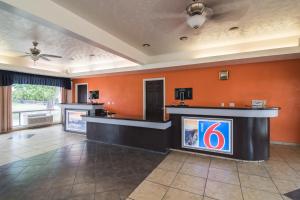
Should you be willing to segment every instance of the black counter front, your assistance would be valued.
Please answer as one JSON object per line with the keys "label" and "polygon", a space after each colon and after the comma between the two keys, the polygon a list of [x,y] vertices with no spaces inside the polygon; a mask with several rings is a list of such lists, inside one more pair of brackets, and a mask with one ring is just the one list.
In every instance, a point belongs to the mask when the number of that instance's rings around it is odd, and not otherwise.
{"label": "black counter front", "polygon": [[279,108],[262,108],[258,109],[244,108],[225,108],[203,107],[177,107],[167,106],[166,110],[170,117],[170,121],[149,121],[138,118],[120,116],[108,117],[103,117],[91,115],[82,116],[82,119],[87,122],[87,139],[112,144],[124,145],[162,152],[167,152],[170,148],[179,150],[196,152],[211,155],[250,161],[269,160],[270,136],[270,118],[278,116]]}
{"label": "black counter front", "polygon": [[251,161],[269,160],[270,130],[270,117],[278,117],[278,108],[233,108],[197,107],[181,107],[167,106],[167,112],[170,116],[170,120],[172,121],[171,138],[170,148],[212,155]]}
{"label": "black counter front", "polygon": [[111,144],[123,145],[161,152],[166,153],[170,146],[170,133],[171,121],[149,121],[138,118],[126,117],[122,116],[108,117],[103,117],[91,115],[83,116],[82,117],[87,123],[87,139],[101,142]]}

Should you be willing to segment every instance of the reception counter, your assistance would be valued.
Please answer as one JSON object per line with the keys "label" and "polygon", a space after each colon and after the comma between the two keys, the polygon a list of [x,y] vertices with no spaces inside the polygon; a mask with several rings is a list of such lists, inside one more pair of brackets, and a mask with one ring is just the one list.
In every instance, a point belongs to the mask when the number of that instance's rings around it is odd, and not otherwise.
{"label": "reception counter", "polygon": [[86,114],[81,116],[82,121],[86,123],[86,131],[87,139],[101,142],[111,144],[123,145],[167,153],[169,149],[175,149],[196,152],[211,155],[250,161],[269,160],[270,136],[270,119],[278,116],[279,108],[274,107],[264,108],[256,108],[246,107],[242,108],[206,107],[188,107],[166,106],[166,111],[169,116],[170,120],[166,121],[150,121],[137,118],[127,117],[116,115],[110,117],[106,116],[98,116],[94,114]]}
{"label": "reception counter", "polygon": [[111,144],[123,145],[161,152],[166,153],[170,146],[169,140],[170,136],[170,130],[172,125],[172,121],[149,121],[138,118],[134,118],[130,117],[116,115],[112,117],[90,115],[86,115],[81,117],[87,124],[87,139],[101,142]]}
{"label": "reception counter", "polygon": [[269,156],[270,134],[270,118],[277,117],[280,109],[275,107],[265,108],[255,108],[247,107],[241,108],[231,107],[227,108],[221,107],[186,107],[166,106],[166,111],[169,115],[172,122],[172,126],[170,138],[170,148],[207,154],[218,156],[227,157],[236,159],[253,161],[268,160]]}

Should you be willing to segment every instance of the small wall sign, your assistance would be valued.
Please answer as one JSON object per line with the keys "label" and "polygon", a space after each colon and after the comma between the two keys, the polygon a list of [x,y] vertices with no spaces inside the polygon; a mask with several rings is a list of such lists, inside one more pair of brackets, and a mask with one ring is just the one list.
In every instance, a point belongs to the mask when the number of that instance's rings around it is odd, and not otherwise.
{"label": "small wall sign", "polygon": [[229,72],[226,70],[222,70],[224,71],[220,71],[219,74],[219,80],[228,80],[229,78]]}

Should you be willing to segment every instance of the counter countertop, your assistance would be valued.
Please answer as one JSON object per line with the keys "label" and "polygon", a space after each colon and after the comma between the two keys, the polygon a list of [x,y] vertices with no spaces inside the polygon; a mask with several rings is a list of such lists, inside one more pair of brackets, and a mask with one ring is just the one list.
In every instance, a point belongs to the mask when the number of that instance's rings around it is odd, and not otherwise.
{"label": "counter countertop", "polygon": [[206,116],[233,117],[240,117],[259,118],[263,118],[278,117],[279,112],[280,108],[274,107],[259,108],[245,107],[211,107],[189,106],[185,107],[183,106],[166,106],[166,112],[169,114],[190,115]]}
{"label": "counter countertop", "polygon": [[119,115],[112,117],[103,116],[87,115],[82,115],[82,119],[87,122],[94,123],[108,124],[120,126],[124,126],[139,127],[145,128],[156,129],[165,130],[171,127],[172,123],[170,120],[166,121],[155,121],[145,120],[140,118],[132,117],[121,116]]}
{"label": "counter countertop", "polygon": [[104,103],[61,103],[61,105],[104,105]]}
{"label": "counter countertop", "polygon": [[161,123],[165,123],[171,121],[169,120],[162,121],[146,120],[141,117],[127,116],[115,114],[112,116],[105,116],[89,115],[82,115],[82,117],[101,118],[99,119],[115,119],[122,120],[137,121],[150,122]]}
{"label": "counter countertop", "polygon": [[170,105],[166,105],[166,108],[191,108],[208,109],[222,109],[239,110],[280,110],[280,107],[261,107],[263,108],[257,107],[246,106],[242,107],[224,107],[218,106],[220,107],[214,106],[186,106]]}

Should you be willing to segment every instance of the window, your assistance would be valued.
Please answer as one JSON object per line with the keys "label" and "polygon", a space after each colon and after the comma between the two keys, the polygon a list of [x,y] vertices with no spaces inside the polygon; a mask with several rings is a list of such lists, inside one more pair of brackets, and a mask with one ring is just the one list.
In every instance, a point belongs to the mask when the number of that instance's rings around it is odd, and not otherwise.
{"label": "window", "polygon": [[43,117],[46,123],[61,123],[61,110],[60,106],[61,98],[61,88],[59,87],[39,85],[14,84],[12,88],[12,95],[13,103],[12,101],[13,119],[13,127],[28,126],[33,125],[38,121],[33,118],[41,120]]}

